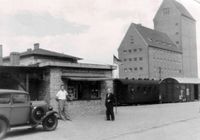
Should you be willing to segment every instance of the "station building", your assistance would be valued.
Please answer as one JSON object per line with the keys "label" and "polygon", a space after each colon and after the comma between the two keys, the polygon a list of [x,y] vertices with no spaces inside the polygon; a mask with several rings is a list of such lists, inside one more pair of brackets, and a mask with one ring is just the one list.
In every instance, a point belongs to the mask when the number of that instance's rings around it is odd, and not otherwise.
{"label": "station building", "polygon": [[31,100],[45,100],[54,107],[57,108],[57,104],[55,100],[56,93],[59,91],[61,84],[64,84],[72,99],[72,101],[69,101],[69,109],[72,115],[78,115],[83,115],[82,114],[102,112],[105,108],[104,107],[105,91],[108,87],[112,89],[112,70],[116,68],[111,65],[103,65],[95,64],[79,63],[80,58],[68,55],[61,53],[54,52],[40,48],[39,43],[34,44],[34,49],[28,49],[27,51],[20,53],[12,53],[7,57],[2,58],[2,64],[0,67],[0,75],[1,79],[0,84],[0,88],[18,89],[28,91],[30,94]]}

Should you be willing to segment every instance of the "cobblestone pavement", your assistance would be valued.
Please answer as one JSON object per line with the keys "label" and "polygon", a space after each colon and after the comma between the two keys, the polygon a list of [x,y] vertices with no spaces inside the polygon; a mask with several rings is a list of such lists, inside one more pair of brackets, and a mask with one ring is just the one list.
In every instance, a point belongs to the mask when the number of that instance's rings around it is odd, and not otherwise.
{"label": "cobblestone pavement", "polygon": [[13,130],[6,136],[5,140],[42,140],[46,139],[51,140],[57,139],[58,140],[111,140],[147,140],[179,140],[200,140],[200,116],[199,109],[200,105],[199,102],[191,102],[189,103],[165,104],[154,105],[136,106],[118,107],[115,121],[105,121],[105,115],[103,114],[84,116],[74,117],[72,121],[59,121],[58,127],[56,131],[48,132],[44,132],[41,127],[40,127],[33,131],[33,130],[26,128],[18,128]]}

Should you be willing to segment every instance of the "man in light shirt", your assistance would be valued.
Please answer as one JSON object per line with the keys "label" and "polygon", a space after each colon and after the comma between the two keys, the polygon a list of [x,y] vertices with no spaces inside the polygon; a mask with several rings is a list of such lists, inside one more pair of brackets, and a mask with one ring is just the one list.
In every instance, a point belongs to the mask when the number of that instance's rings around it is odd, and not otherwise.
{"label": "man in light shirt", "polygon": [[56,99],[58,102],[58,111],[59,115],[62,120],[71,120],[69,114],[68,109],[68,105],[66,101],[67,101],[67,98],[68,94],[66,90],[64,89],[64,85],[61,85],[60,89],[56,95]]}

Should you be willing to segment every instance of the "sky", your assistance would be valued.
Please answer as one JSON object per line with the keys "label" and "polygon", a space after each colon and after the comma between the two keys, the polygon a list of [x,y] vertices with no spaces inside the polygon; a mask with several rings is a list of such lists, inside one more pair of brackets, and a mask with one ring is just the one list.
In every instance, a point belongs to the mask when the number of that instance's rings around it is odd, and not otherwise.
{"label": "sky", "polygon": [[[79,57],[83,58],[84,60],[79,62],[103,64],[112,64],[113,54],[117,55],[117,50],[128,28],[131,23],[140,23],[144,26],[151,28],[153,28],[153,18],[163,0],[0,0],[0,42],[3,46],[3,56],[7,56],[12,52],[21,52],[25,51],[29,48],[33,48],[33,43],[40,43],[40,48],[46,49]],[[200,4],[199,4],[193,0],[176,0],[184,5],[196,20],[197,24],[197,40],[198,54],[200,54],[199,45],[200,47]],[[197,60],[200,66],[200,56]]]}

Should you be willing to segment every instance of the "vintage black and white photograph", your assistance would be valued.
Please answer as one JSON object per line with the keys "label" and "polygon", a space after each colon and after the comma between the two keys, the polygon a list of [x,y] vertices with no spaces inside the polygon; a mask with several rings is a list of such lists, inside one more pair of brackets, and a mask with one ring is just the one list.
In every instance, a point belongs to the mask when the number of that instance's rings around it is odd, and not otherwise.
{"label": "vintage black and white photograph", "polygon": [[0,140],[119,140],[200,140],[200,56],[200,0],[0,0]]}

